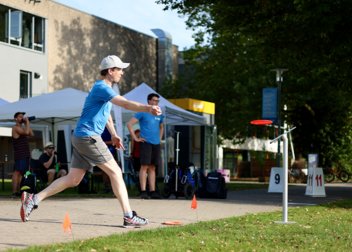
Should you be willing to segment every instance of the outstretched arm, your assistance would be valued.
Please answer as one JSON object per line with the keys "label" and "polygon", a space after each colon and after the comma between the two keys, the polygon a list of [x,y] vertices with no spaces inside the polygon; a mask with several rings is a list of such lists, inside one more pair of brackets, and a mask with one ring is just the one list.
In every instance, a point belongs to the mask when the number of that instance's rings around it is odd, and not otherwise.
{"label": "outstretched arm", "polygon": [[149,105],[145,105],[137,102],[131,101],[129,101],[123,97],[118,95],[118,96],[113,97],[110,101],[112,103],[118,106],[123,107],[126,109],[138,112],[146,112],[150,113],[154,115],[159,115],[162,113],[160,107],[156,106]]}

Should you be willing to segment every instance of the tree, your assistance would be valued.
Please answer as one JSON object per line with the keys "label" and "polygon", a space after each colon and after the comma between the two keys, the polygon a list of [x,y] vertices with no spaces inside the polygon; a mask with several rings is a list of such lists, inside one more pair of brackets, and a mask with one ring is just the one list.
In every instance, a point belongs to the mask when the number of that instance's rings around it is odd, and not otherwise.
{"label": "tree", "polygon": [[309,153],[320,153],[320,163],[333,162],[351,154],[351,108],[352,94],[351,85],[352,71],[350,42],[352,38],[349,28],[352,24],[352,17],[348,14],[352,9],[352,1],[317,0],[305,1],[301,0],[261,1],[235,0],[158,0],[167,8],[175,9],[181,14],[188,16],[187,25],[195,31],[196,45],[183,53],[188,65],[187,74],[179,78],[178,83],[168,84],[168,91],[172,86],[183,93],[179,95],[209,100],[216,103],[216,118],[220,135],[230,139],[240,133],[244,138],[250,120],[261,118],[262,87],[276,87],[273,74],[269,74],[269,69],[283,66],[290,69],[285,73],[282,88],[282,103],[287,105],[287,110],[282,111],[282,117],[288,124],[299,126],[293,131],[296,150],[305,156]]}

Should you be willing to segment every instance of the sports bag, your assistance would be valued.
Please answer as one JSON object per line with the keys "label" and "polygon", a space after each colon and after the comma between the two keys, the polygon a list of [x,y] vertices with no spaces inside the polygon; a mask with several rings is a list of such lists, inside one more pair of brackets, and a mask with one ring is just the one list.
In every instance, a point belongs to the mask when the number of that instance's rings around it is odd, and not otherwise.
{"label": "sports bag", "polygon": [[210,172],[206,178],[205,176],[202,182],[202,185],[199,190],[199,197],[204,198],[217,198],[226,199],[227,197],[227,193],[228,189],[226,187],[225,180],[219,172]]}

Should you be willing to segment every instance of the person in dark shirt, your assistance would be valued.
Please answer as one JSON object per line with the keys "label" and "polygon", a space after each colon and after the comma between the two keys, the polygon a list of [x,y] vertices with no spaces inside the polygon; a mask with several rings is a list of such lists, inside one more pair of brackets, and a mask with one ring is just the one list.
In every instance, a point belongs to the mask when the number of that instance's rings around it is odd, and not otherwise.
{"label": "person in dark shirt", "polygon": [[[24,117],[25,112],[16,112],[14,117],[16,124],[12,129],[12,138],[14,151],[15,169],[12,179],[13,197],[21,197],[20,190],[20,184],[22,177],[25,172],[29,170],[29,165],[30,153],[29,144],[26,136],[35,136],[32,130],[30,127],[28,117]],[[23,129],[23,123],[26,126]]]}
{"label": "person in dark shirt", "polygon": [[[42,175],[47,175],[49,185],[54,181],[56,173],[55,167],[56,165],[56,160],[55,155],[56,151],[54,149],[55,147],[52,142],[47,142],[44,148],[45,152],[45,153],[42,154],[39,159],[39,162],[41,166],[42,171]],[[59,167],[59,170],[57,174],[57,178],[67,175],[67,171],[64,169],[60,169]],[[60,163],[58,163],[60,168]]]}

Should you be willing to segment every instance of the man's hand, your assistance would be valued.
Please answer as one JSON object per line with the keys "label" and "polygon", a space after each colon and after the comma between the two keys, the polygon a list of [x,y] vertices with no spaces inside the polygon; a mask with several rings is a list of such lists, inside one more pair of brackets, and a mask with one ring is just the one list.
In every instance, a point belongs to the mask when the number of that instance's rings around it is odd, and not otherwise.
{"label": "man's hand", "polygon": [[54,149],[52,152],[52,156],[54,156],[56,152]]}
{"label": "man's hand", "polygon": [[146,142],[146,138],[142,137],[138,138],[133,140],[137,142],[143,142],[143,144],[145,140]]}
{"label": "man's hand", "polygon": [[151,114],[157,116],[162,114],[161,108],[157,106],[151,106],[150,111]]}
{"label": "man's hand", "polygon": [[111,138],[112,142],[112,145],[115,146],[116,146],[115,149],[120,150],[122,148],[124,151],[125,149],[123,146],[121,138],[117,136],[115,136]]}

